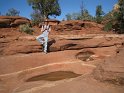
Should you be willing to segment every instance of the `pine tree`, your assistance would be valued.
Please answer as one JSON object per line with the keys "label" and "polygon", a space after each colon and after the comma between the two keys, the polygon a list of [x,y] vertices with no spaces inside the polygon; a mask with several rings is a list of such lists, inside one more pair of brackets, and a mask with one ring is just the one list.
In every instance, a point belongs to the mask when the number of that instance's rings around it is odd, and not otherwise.
{"label": "pine tree", "polygon": [[97,23],[101,23],[102,21],[102,16],[104,13],[102,10],[102,6],[100,5],[99,4],[96,8],[96,21]]}
{"label": "pine tree", "polygon": [[89,13],[87,9],[85,8],[84,4],[83,0],[80,8],[81,10],[81,15],[80,20],[93,20],[93,18]]}
{"label": "pine tree", "polygon": [[113,30],[116,32],[121,34],[124,33],[124,0],[118,0],[118,1],[117,5],[116,3],[113,10],[113,14],[112,12],[113,16],[112,18],[113,20],[112,19],[113,26]]}
{"label": "pine tree", "polygon": [[119,0],[118,3],[118,4],[120,7],[119,8],[117,21],[118,21],[120,28],[120,32],[118,33],[124,33],[124,0]]}

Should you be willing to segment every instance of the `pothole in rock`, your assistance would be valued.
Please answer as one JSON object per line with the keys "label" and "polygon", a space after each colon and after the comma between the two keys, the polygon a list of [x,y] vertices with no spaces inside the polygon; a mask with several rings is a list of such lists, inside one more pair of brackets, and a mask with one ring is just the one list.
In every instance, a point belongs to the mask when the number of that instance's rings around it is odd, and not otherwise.
{"label": "pothole in rock", "polygon": [[32,77],[26,80],[26,82],[38,81],[42,80],[49,81],[56,81],[66,79],[73,78],[77,78],[75,77],[81,76],[81,74],[77,74],[73,72],[69,71],[58,71],[54,72],[51,72],[47,74],[40,75]]}
{"label": "pothole in rock", "polygon": [[87,51],[83,51],[76,54],[76,58],[79,59],[83,61],[89,61],[94,60],[92,57],[92,55],[96,54],[95,53],[91,51],[85,50]]}

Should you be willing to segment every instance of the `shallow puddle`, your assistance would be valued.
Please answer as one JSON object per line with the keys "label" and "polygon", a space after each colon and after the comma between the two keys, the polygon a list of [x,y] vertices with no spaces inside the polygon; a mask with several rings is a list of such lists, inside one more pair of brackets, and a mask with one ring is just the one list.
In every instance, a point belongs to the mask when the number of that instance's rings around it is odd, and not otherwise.
{"label": "shallow puddle", "polygon": [[76,56],[76,58],[82,60],[83,61],[92,60],[94,60],[90,57],[95,54],[96,53],[94,53],[91,51],[81,51],[83,52],[79,52]]}
{"label": "shallow puddle", "polygon": [[75,77],[81,76],[81,74],[77,74],[73,72],[69,71],[57,71],[55,72],[51,72],[47,74],[40,75],[36,76],[33,77],[28,79],[27,81],[26,79],[26,82],[37,81],[41,80],[52,81],[56,81],[66,79],[73,78],[77,78]]}

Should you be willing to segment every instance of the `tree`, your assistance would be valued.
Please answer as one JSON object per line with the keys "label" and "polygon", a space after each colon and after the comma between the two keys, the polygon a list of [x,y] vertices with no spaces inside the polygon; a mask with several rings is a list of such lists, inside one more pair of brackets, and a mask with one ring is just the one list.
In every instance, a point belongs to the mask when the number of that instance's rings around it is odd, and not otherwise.
{"label": "tree", "polygon": [[80,13],[72,13],[71,15],[71,19],[74,20],[80,20]]}
{"label": "tree", "polygon": [[96,21],[97,23],[101,23],[102,21],[102,15],[105,13],[102,11],[102,7],[103,6],[99,5],[97,6],[96,7]]}
{"label": "tree", "polygon": [[67,20],[72,20],[72,18],[71,13],[70,15],[69,13],[65,15]]}
{"label": "tree", "polygon": [[111,15],[111,19],[112,20],[108,21],[112,23],[112,29],[117,33],[121,33],[119,34],[124,33],[124,0],[118,0],[118,3],[114,5],[114,8],[111,13],[112,17]]}
{"label": "tree", "polygon": [[84,3],[83,0],[80,8],[81,8],[81,15],[80,20],[93,20],[93,18],[89,13],[87,9],[85,9]]}
{"label": "tree", "polygon": [[38,25],[43,19],[42,16],[41,16],[39,11],[36,10],[35,9],[31,15],[32,24],[34,25]]}
{"label": "tree", "polygon": [[44,18],[45,20],[47,18],[48,20],[49,16],[59,16],[61,14],[61,10],[59,5],[58,0],[28,0],[29,5],[31,5],[33,9],[39,11],[40,16]]}
{"label": "tree", "polygon": [[80,9],[81,7],[81,11],[76,13],[70,13],[72,14],[68,13],[66,16],[66,19],[69,20],[91,20],[92,22],[93,18],[89,13],[87,9],[85,9],[83,1],[82,2]]}
{"label": "tree", "polygon": [[83,1],[82,1],[80,9],[81,9],[81,14],[82,16],[85,10],[84,3]]}
{"label": "tree", "polygon": [[114,6],[113,10],[104,16],[104,20],[105,26],[104,28],[109,30],[113,30],[115,32],[120,34],[124,33],[124,0],[118,0],[118,3],[114,5]]}
{"label": "tree", "polygon": [[19,16],[19,14],[20,12],[13,8],[11,8],[11,10],[10,8],[6,14],[6,16]]}
{"label": "tree", "polygon": [[89,13],[87,9],[84,9],[83,13],[82,14],[82,20],[93,20],[93,18]]}
{"label": "tree", "polygon": [[70,13],[72,14],[68,13],[66,16],[66,19],[69,20],[93,20],[93,17],[89,14],[88,10],[85,9],[83,12],[84,13],[77,12],[79,13]]}
{"label": "tree", "polygon": [[[120,30],[119,33],[124,33],[124,0],[118,0],[118,6],[119,4],[118,11],[115,12],[117,20],[117,24],[118,24]],[[115,16],[115,15],[114,14],[114,16]]]}
{"label": "tree", "polygon": [[104,24],[104,28],[102,28],[106,31],[110,31],[114,28],[112,28],[113,22],[113,17],[112,13],[113,13],[111,10],[110,12],[104,15],[102,19],[102,23]]}
{"label": "tree", "polygon": [[68,13],[66,16],[66,19],[69,20],[80,20],[81,18],[81,14],[79,13],[70,13],[72,14]]}

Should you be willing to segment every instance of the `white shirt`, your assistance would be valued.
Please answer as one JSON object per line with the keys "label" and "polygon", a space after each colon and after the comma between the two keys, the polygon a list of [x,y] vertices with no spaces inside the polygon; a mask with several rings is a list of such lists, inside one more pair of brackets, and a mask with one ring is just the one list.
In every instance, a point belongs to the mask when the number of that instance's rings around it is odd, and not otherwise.
{"label": "white shirt", "polygon": [[42,25],[41,32],[43,32],[42,35],[47,36],[48,36],[49,32],[51,31],[51,27],[48,25]]}

